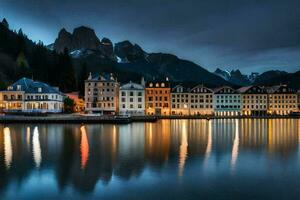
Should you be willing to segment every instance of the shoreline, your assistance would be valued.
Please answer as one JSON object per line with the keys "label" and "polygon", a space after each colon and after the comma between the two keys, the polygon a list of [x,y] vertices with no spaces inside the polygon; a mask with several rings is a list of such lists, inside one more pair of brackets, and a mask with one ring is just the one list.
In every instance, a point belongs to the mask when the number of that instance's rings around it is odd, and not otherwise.
{"label": "shoreline", "polygon": [[35,116],[13,115],[8,115],[0,116],[0,123],[62,123],[85,124],[129,124],[135,122],[155,122],[161,119],[178,119],[176,120],[185,119],[183,120],[190,119],[204,119],[208,120],[219,119],[299,119],[300,117],[299,115],[295,116],[279,116],[281,115],[275,116],[173,116],[134,116],[130,117],[112,116],[86,116],[67,114],[53,114],[55,115],[41,116]]}

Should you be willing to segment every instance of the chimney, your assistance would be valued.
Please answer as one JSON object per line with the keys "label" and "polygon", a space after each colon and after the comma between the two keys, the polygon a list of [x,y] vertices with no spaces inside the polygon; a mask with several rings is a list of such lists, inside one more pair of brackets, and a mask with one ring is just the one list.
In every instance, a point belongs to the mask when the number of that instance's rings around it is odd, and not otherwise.
{"label": "chimney", "polygon": [[91,80],[92,79],[92,75],[90,71],[88,78],[88,80]]}
{"label": "chimney", "polygon": [[145,86],[145,80],[143,76],[141,79],[141,84],[144,88]]}

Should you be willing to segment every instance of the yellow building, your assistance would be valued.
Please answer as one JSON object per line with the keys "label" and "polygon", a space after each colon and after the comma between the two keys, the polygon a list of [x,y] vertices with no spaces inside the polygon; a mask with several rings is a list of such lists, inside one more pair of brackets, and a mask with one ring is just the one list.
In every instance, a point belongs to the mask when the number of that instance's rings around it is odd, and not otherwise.
{"label": "yellow building", "polygon": [[238,89],[238,92],[241,93],[242,97],[242,115],[251,116],[263,116],[267,114],[268,106],[268,95],[266,90],[265,89],[258,86],[246,86],[248,87],[243,87]]}
{"label": "yellow building", "polygon": [[172,98],[171,107],[171,114],[174,115],[190,115],[190,96],[189,89],[180,84],[181,85],[178,85],[173,88],[172,89],[171,100]]}
{"label": "yellow building", "polygon": [[171,97],[170,95],[171,91],[170,84],[168,80],[164,81],[152,81],[147,83],[146,86],[145,91],[145,95],[146,115],[170,115],[171,101]]}
{"label": "yellow building", "polygon": [[296,91],[286,85],[277,85],[279,86],[275,86],[267,88],[268,93],[269,101],[268,113],[271,114],[283,115],[287,115],[294,111],[297,111],[297,95]]}

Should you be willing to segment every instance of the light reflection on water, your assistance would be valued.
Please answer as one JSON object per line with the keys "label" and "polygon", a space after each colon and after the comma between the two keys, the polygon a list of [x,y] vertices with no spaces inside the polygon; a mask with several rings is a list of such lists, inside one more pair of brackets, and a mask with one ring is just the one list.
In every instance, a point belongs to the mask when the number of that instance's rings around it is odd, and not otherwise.
{"label": "light reflection on water", "polygon": [[126,125],[57,125],[53,124],[45,125],[24,125],[18,124],[0,125],[0,194],[12,199],[33,197],[40,198],[46,196],[50,198],[78,198],[77,193],[82,198],[89,198],[94,197],[136,199],[146,198],[199,199],[198,197],[216,199],[227,199],[243,197],[243,199],[262,199],[267,198],[278,199],[299,197],[300,192],[289,185],[300,185],[300,156],[299,152],[300,130],[300,120],[292,119],[276,119],[272,120],[262,119],[221,119],[219,120],[162,120],[155,123],[137,123]]}

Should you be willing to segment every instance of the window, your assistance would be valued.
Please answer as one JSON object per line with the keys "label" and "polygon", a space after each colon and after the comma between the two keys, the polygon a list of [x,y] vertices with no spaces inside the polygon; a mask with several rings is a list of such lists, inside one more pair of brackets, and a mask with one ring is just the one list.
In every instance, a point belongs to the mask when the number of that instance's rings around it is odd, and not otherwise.
{"label": "window", "polygon": [[130,96],[133,96],[134,93],[131,91],[130,94]]}
{"label": "window", "polygon": [[38,89],[38,92],[42,92],[42,88],[40,86]]}

